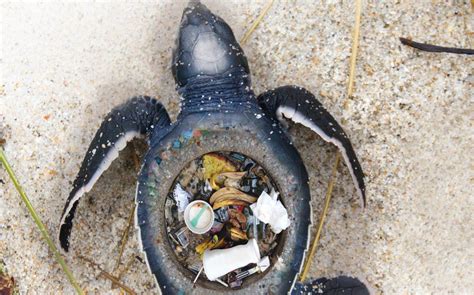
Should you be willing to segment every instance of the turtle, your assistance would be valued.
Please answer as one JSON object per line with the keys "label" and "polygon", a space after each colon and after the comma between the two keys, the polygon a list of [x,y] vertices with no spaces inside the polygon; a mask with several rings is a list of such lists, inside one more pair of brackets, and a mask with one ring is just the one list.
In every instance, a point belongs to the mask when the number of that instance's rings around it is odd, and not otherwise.
{"label": "turtle", "polygon": [[[229,289],[200,277],[196,286],[192,283],[193,274],[183,269],[173,254],[169,243],[163,242],[167,235],[163,214],[165,199],[176,177],[184,166],[202,155],[218,151],[236,152],[250,157],[264,167],[276,182],[292,224],[284,233],[277,260],[267,271],[232,291],[238,294],[279,294],[312,290],[321,280],[306,284],[298,283],[298,278],[309,243],[311,220],[311,209],[307,170],[287,131],[285,119],[304,125],[340,150],[351,175],[357,192],[364,205],[366,201],[363,171],[349,138],[336,120],[308,90],[295,86],[282,86],[256,95],[251,86],[250,68],[246,56],[228,24],[199,1],[191,1],[184,9],[172,57],[171,69],[181,101],[181,108],[176,120],[172,122],[164,106],[155,98],[147,96],[137,96],[116,107],[106,116],[89,146],[63,210],[59,227],[59,243],[67,253],[74,217],[80,198],[91,189],[98,179],[129,141],[137,137],[146,137],[149,147],[144,156],[138,177],[135,201],[135,222],[146,263],[163,294],[194,293],[218,294]],[[327,291],[344,288],[358,294],[365,294],[366,288],[358,279],[343,277],[342,282],[326,280]]]}

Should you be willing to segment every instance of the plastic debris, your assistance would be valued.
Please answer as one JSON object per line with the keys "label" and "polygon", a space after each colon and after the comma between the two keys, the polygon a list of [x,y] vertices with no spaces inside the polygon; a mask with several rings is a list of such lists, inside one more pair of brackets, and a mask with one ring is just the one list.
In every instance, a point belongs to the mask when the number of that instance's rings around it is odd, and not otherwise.
{"label": "plastic debris", "polygon": [[184,212],[189,203],[192,198],[190,194],[185,190],[184,190],[182,186],[178,183],[175,188],[173,192],[173,197],[178,207],[178,212]]}
{"label": "plastic debris", "polygon": [[231,153],[230,155],[231,159],[235,160],[239,162],[244,162],[246,159],[246,157],[238,153]]}
{"label": "plastic debris", "polygon": [[247,229],[247,219],[244,213],[241,212],[235,209],[229,209],[228,211],[230,220],[229,221],[233,226],[240,229],[245,230]]}
{"label": "plastic debris", "polygon": [[213,175],[211,178],[211,185],[213,189],[218,190],[222,187],[230,187],[239,189],[241,180],[246,174],[245,170],[242,172],[223,172],[219,174]]}
{"label": "plastic debris", "polygon": [[256,203],[255,203],[250,206],[255,216],[261,221],[269,225],[274,233],[278,234],[285,229],[290,225],[290,221],[288,217],[288,213],[286,209],[283,205],[278,199],[278,193],[272,190],[269,196],[266,192],[262,192]]}
{"label": "plastic debris", "polygon": [[189,232],[187,228],[185,227],[180,228],[175,234],[176,239],[183,248],[186,248],[189,244],[189,240],[188,236]]}
{"label": "plastic debris", "polygon": [[[259,256],[269,256],[274,260],[280,236],[274,233],[267,224],[259,220],[251,209],[250,204],[257,204],[258,199],[262,192],[270,192],[277,187],[265,170],[256,162],[247,156],[234,152],[214,152],[202,156],[189,163],[177,176],[165,202],[165,218],[169,241],[179,263],[192,272],[199,281],[208,280],[205,275],[196,276],[203,265],[204,253],[211,251],[228,250],[243,246],[252,239],[257,246]],[[255,261],[236,268],[218,277],[213,281],[230,288],[240,288],[247,278],[258,272],[264,271],[262,267]],[[190,206],[195,202],[199,202],[205,206],[210,206],[213,216],[210,221],[210,230],[203,233],[195,233],[188,228],[186,224],[192,225],[192,220],[198,226],[205,214],[201,207],[195,208],[191,217],[186,214],[186,210],[182,210],[183,204]],[[238,254],[238,261],[242,263],[242,253]],[[218,264],[228,264],[222,258]],[[232,256],[225,255],[227,260]]]}
{"label": "plastic debris", "polygon": [[212,239],[209,240],[198,245],[195,249],[197,254],[201,255],[207,250],[209,250],[221,247],[221,246],[225,244],[224,239],[218,239],[220,238],[216,235],[214,235]]}
{"label": "plastic debris", "polygon": [[256,240],[252,239],[245,244],[226,249],[208,250],[204,251],[203,260],[204,270],[206,275],[209,280],[213,281],[226,274],[237,269],[252,263],[257,264],[260,260],[260,252]]}
{"label": "plastic debris", "polygon": [[203,156],[204,178],[205,179],[210,179],[213,175],[218,174],[222,172],[234,172],[236,171],[236,167],[228,159],[220,155],[216,154],[212,153],[214,154],[207,154]]}
{"label": "plastic debris", "polygon": [[216,279],[216,283],[217,282],[226,287],[229,287],[229,285],[221,280],[220,279]]}
{"label": "plastic debris", "polygon": [[213,192],[213,189],[209,181],[210,180],[205,180],[198,183],[198,192],[200,196],[200,199],[208,201]]}
{"label": "plastic debris", "polygon": [[230,233],[231,238],[233,241],[248,240],[246,233],[237,228],[233,227],[231,227],[229,231]]}
{"label": "plastic debris", "polygon": [[213,234],[220,232],[223,229],[224,223],[220,222],[216,220],[214,220],[214,222],[211,228],[210,232]]}
{"label": "plastic debris", "polygon": [[190,231],[196,234],[203,234],[209,231],[213,225],[214,219],[214,213],[211,207],[207,202],[201,200],[197,200],[188,204],[184,213],[184,219],[186,225]]}
{"label": "plastic debris", "polygon": [[201,269],[202,268],[203,268],[202,262],[200,261],[189,265],[188,264],[188,268],[192,271],[197,274]]}
{"label": "plastic debris", "polygon": [[237,275],[241,273],[238,270],[237,272],[236,270],[237,274],[234,272],[228,274],[228,280],[230,288],[238,288],[242,285],[243,281],[242,279],[237,279]]}
{"label": "plastic debris", "polygon": [[214,211],[216,218],[216,220],[222,223],[224,223],[228,221],[229,219],[228,208],[221,208],[219,209]]}
{"label": "plastic debris", "polygon": [[270,267],[270,261],[268,256],[266,256],[260,260],[255,267],[249,269],[241,272],[236,275],[236,279],[239,280],[241,280],[255,273],[259,272],[263,272]]}
{"label": "plastic debris", "polygon": [[254,203],[257,199],[257,198],[242,192],[240,190],[230,187],[226,187],[221,189],[220,189],[213,194],[210,199],[209,202],[213,205],[220,202],[235,200],[236,201],[243,201],[249,203]]}
{"label": "plastic debris", "polygon": [[202,272],[204,268],[205,267],[201,267],[201,268],[197,274],[194,280],[193,279],[193,284],[195,284]]}

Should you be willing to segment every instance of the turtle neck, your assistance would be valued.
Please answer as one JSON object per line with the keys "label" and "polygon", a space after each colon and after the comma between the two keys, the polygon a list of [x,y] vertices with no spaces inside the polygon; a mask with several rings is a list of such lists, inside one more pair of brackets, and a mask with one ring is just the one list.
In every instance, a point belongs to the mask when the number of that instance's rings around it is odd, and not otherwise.
{"label": "turtle neck", "polygon": [[218,76],[199,76],[189,79],[186,85],[178,88],[177,90],[181,97],[181,111],[180,116],[192,113],[201,112],[217,111],[230,112],[237,112],[243,109],[255,106],[256,102],[256,98],[254,93],[250,86],[250,77],[243,68],[239,67],[229,70],[225,74]]}

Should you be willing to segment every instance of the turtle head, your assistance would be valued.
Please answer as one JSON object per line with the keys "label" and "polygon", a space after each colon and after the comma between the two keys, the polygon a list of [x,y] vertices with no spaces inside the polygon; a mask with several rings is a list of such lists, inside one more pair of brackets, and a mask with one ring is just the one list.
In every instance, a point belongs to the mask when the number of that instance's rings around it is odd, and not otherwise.
{"label": "turtle head", "polygon": [[204,5],[198,1],[191,0],[188,5],[184,10],[178,36],[176,42],[176,46],[173,52],[172,67],[172,72],[176,82],[179,87],[186,85],[190,79],[203,76],[214,78],[227,74],[227,72],[241,66],[242,73],[249,74],[249,68],[246,56],[237,41],[229,25],[222,19],[214,14]]}

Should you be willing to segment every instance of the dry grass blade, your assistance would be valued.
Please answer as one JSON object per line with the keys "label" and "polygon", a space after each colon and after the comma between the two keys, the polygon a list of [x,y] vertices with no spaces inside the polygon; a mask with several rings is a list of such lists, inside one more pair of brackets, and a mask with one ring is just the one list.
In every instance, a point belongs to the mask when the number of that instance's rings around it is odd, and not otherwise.
{"label": "dry grass blade", "polygon": [[246,44],[249,38],[253,32],[255,30],[262,20],[272,6],[274,2],[274,0],[269,0],[264,8],[252,25],[247,31],[244,35],[240,42],[242,45]]}
{"label": "dry grass blade", "polygon": [[122,258],[125,247],[128,240],[129,236],[130,229],[133,223],[133,218],[135,210],[135,205],[133,202],[132,207],[132,208],[130,212],[127,225],[122,235],[121,239],[119,255],[116,262],[114,269],[114,271],[117,270],[121,262],[121,258]]}
{"label": "dry grass blade", "polygon": [[84,256],[80,255],[78,255],[79,258],[85,261],[90,264],[94,267],[97,268],[100,272],[99,276],[109,280],[114,284],[118,286],[123,289],[126,293],[131,295],[135,295],[138,294],[129,287],[123,284],[118,278],[103,270],[100,266],[90,259]]}
{"label": "dry grass blade", "polygon": [[109,273],[106,272],[102,270],[101,271],[99,275],[99,276],[109,280],[113,282],[113,283],[121,288],[128,294],[132,295],[136,295],[137,293],[122,283],[115,277]]}
{"label": "dry grass blade", "polygon": [[339,164],[341,156],[340,153],[338,153],[335,160],[335,163],[332,170],[331,178],[328,184],[323,211],[322,211],[315,238],[311,246],[310,252],[308,256],[304,265],[303,270],[300,276],[300,282],[305,280],[311,264],[313,258],[316,252],[319,243],[320,237],[324,223],[328,211],[333,189],[336,179],[337,172],[337,168]]}
{"label": "dry grass blade", "polygon": [[353,32],[352,49],[350,59],[350,68],[348,84],[347,93],[347,98],[344,103],[344,107],[346,110],[348,100],[352,97],[353,93],[353,87],[354,83],[357,55],[359,43],[361,16],[362,5],[361,0],[355,1],[356,8],[355,23]]}
{"label": "dry grass blade", "polygon": [[70,283],[78,294],[84,294],[84,292],[78,284],[69,268],[65,262],[56,246],[52,240],[45,226],[41,220],[29,199],[20,184],[7,160],[2,148],[0,146],[0,161],[7,172],[15,187],[19,193],[22,200],[26,206],[30,214],[41,233],[49,248],[54,255],[56,262],[60,265],[67,277]]}
{"label": "dry grass blade", "polygon": [[[338,165],[341,157],[339,152],[336,157],[332,172],[331,178],[330,178],[326,195],[324,208],[321,214],[315,238],[312,243],[309,255],[306,259],[303,270],[300,276],[300,281],[304,281],[307,275],[310,266],[317,248],[324,223],[329,207],[333,189],[336,179]],[[350,66],[349,79],[347,93],[347,98],[344,104],[344,108],[347,108],[347,101],[352,96],[355,73],[357,52],[358,50],[360,30],[361,15],[362,5],[361,0],[356,0],[355,4],[356,6],[355,26],[354,27],[352,47],[350,62]]]}
{"label": "dry grass blade", "polygon": [[127,273],[127,272],[133,264],[135,261],[136,257],[135,256],[131,256],[129,260],[124,268],[120,272],[117,277],[120,280],[123,276],[123,275]]}

